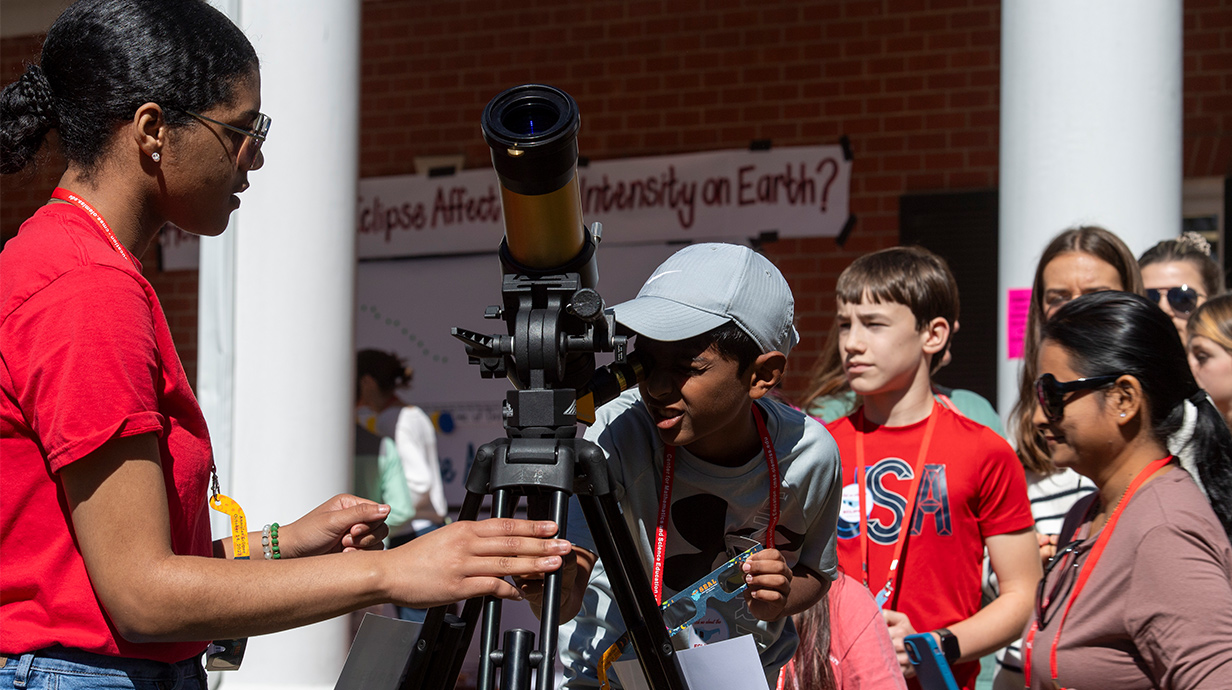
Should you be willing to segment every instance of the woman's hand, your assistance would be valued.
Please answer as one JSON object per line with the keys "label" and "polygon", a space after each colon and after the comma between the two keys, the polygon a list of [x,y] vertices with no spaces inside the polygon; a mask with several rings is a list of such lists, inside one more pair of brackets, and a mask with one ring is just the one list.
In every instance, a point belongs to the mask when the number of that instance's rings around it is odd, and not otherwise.
{"label": "woman's hand", "polygon": [[550,538],[558,532],[554,522],[498,518],[479,521],[458,521],[426,534],[390,551],[384,562],[391,563],[383,574],[389,591],[389,599],[403,606],[425,608],[486,595],[517,600],[524,598],[519,589],[502,578],[508,576],[524,576],[547,573],[561,567],[563,557],[573,549],[567,540]]}
{"label": "woman's hand", "polygon": [[363,550],[381,550],[388,531],[384,521],[390,510],[389,506],[347,494],[338,494],[292,523],[279,527],[279,546],[284,558],[301,557],[330,553]]}

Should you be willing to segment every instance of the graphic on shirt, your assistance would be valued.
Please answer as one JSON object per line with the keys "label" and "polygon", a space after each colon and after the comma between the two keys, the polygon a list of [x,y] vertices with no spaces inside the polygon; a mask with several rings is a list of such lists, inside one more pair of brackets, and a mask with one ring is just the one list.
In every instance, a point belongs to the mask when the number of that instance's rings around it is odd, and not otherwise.
{"label": "graphic on shirt", "polygon": [[[901,458],[887,457],[867,468],[866,504],[869,538],[876,544],[892,546],[897,540],[906,514],[907,496],[914,474],[912,466]],[[951,536],[953,533],[945,464],[926,464],[920,481],[910,535],[920,534],[926,521],[932,519],[937,536]],[[858,487],[854,481],[843,488],[843,503],[838,522],[838,535],[840,539],[852,539],[860,536]]]}

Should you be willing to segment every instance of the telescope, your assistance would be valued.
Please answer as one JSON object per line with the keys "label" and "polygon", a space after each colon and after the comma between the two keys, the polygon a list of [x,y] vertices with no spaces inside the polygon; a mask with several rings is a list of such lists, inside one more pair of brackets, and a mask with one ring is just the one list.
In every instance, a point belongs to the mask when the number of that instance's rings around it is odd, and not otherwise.
{"label": "telescope", "polygon": [[[593,422],[594,408],[638,382],[643,366],[627,352],[627,335],[619,333],[599,294],[597,250],[603,233],[600,225],[585,226],[577,177],[579,110],[572,97],[555,87],[531,84],[511,88],[494,97],[482,113],[482,129],[499,181],[506,232],[498,250],[502,275],[501,304],[486,308],[484,317],[505,322],[504,333],[484,334],[460,328],[451,329],[483,377],[507,377],[513,385],[502,406],[506,436],[479,447],[471,467],[459,519],[475,520],[485,499],[491,495],[492,517],[511,517],[524,496],[531,519],[552,519],[560,528],[558,538],[567,538],[569,497],[578,499],[645,675],[653,690],[686,690],[686,685],[651,586],[610,485],[603,450],[578,436],[577,420]],[[401,688],[453,689],[469,642],[482,613],[477,690],[494,690],[499,672],[501,690],[529,690],[533,673],[536,690],[553,688],[561,591],[560,571],[546,574],[538,643],[530,630],[500,631],[501,601],[492,597],[466,601],[460,616],[451,616],[443,607],[430,610],[407,664]],[[596,371],[595,353],[613,353],[615,362]]]}

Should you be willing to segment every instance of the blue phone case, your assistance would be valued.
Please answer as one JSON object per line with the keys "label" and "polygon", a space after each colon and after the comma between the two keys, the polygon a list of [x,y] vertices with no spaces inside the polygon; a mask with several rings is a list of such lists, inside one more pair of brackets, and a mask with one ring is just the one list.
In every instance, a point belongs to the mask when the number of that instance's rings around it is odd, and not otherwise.
{"label": "blue phone case", "polygon": [[909,658],[916,672],[922,690],[959,690],[949,665],[931,633],[919,633],[904,637],[904,644]]}

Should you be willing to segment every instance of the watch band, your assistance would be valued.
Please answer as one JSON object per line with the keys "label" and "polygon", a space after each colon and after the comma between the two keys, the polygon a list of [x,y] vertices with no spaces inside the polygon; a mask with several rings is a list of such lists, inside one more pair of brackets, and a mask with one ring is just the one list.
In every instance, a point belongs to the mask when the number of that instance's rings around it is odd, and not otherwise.
{"label": "watch band", "polygon": [[941,628],[934,631],[940,638],[941,642],[940,646],[946,660],[951,666],[956,663],[961,656],[960,644],[958,639],[948,628]]}

